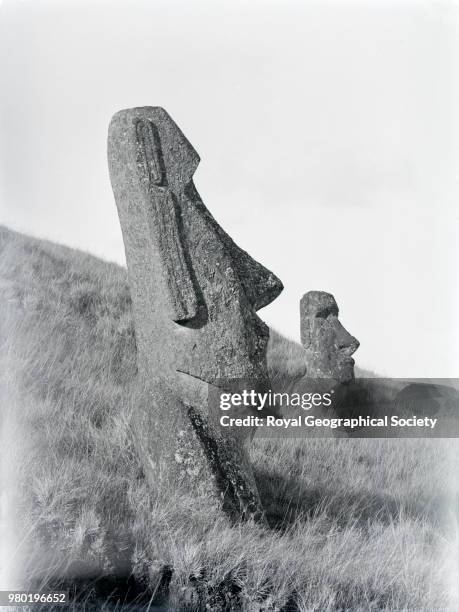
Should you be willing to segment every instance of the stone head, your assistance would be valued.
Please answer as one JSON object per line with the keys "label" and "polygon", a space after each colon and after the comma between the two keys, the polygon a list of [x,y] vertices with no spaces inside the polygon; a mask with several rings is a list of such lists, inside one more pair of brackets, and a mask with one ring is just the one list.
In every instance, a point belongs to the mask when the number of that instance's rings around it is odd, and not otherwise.
{"label": "stone head", "polygon": [[169,115],[161,107],[144,107],[120,111],[111,120],[108,142],[108,155],[111,179],[122,227],[133,303],[139,354],[139,368],[145,368],[145,376],[155,372],[159,376],[173,378],[179,371],[211,384],[222,378],[267,379],[266,352],[268,329],[255,312],[276,298],[283,288],[277,277],[236,245],[215,220],[204,205],[193,183],[193,176],[199,163],[199,156]]}
{"label": "stone head", "polygon": [[300,302],[301,332],[301,341],[307,353],[307,375],[312,377],[327,378],[343,383],[351,381],[354,377],[354,360],[351,356],[359,348],[359,342],[343,326],[338,318],[339,310],[333,295],[320,291],[310,291],[303,296]]}

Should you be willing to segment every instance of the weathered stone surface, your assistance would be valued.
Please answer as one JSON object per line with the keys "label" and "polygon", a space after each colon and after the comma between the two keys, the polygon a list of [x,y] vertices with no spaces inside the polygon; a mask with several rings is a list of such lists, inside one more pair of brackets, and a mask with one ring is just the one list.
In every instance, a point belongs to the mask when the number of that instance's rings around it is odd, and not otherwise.
{"label": "weathered stone surface", "polygon": [[177,126],[161,107],[146,107],[120,111],[112,119],[109,130],[108,155],[111,180],[123,234],[133,305],[138,349],[139,389],[135,421],[147,471],[156,489],[159,482],[188,488],[191,496],[207,498],[208,503],[222,504],[235,516],[256,516],[260,511],[258,493],[244,449],[244,440],[225,435],[214,427],[206,400],[208,385],[218,384],[219,379],[250,379],[262,386],[267,384],[266,351],[269,330],[256,314],[256,310],[271,302],[282,290],[281,282],[234,243],[213,218],[200,199],[192,180],[199,161],[198,155]]}
{"label": "weathered stone surface", "polygon": [[354,379],[354,361],[351,356],[359,346],[358,340],[349,334],[338,319],[339,310],[333,295],[320,291],[310,291],[303,296],[300,302],[301,340],[306,352],[307,371],[305,375],[309,378],[327,378],[342,383],[346,383]]}

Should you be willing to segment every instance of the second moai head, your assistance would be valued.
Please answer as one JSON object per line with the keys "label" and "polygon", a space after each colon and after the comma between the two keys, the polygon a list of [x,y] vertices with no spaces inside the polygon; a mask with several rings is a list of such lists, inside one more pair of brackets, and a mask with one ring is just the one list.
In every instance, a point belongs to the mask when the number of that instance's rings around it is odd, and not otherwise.
{"label": "second moai head", "polygon": [[354,379],[354,360],[351,356],[359,348],[359,341],[344,328],[338,319],[339,311],[335,298],[331,294],[320,291],[310,291],[303,296],[300,302],[301,340],[307,356],[307,376],[313,378],[327,378],[342,383],[347,383]]}

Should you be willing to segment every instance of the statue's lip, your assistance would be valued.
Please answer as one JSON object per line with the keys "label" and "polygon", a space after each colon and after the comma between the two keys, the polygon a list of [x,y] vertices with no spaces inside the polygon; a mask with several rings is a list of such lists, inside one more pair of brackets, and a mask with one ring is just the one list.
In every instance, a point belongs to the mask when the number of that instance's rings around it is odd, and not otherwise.
{"label": "statue's lip", "polygon": [[[212,389],[217,390],[221,392],[229,393],[234,392],[234,389],[224,384],[224,378],[220,381],[216,381],[208,380],[202,378],[196,375],[186,371],[178,369],[176,369],[176,373],[180,375],[184,375],[188,377],[194,381],[199,385],[208,389]],[[233,381],[242,380],[246,380],[241,378],[242,379],[228,379],[229,384]]]}
{"label": "statue's lip", "polygon": [[212,383],[196,375],[184,370],[176,369],[176,372],[180,374],[183,374],[189,377],[193,378],[193,379],[206,384],[212,384]]}
{"label": "statue's lip", "polygon": [[224,388],[214,382],[204,379],[196,375],[186,371],[177,369],[176,372],[179,374],[184,375],[192,379],[198,383],[199,385],[199,383],[206,386],[206,388],[211,387],[212,387],[219,390],[224,390]]}
{"label": "statue's lip", "polygon": [[176,368],[176,372],[183,374],[187,374],[185,375],[191,376],[200,380],[202,380],[201,378],[195,375],[194,375],[187,371]]}
{"label": "statue's lip", "polygon": [[180,374],[184,374],[197,380],[213,386],[220,386],[213,381],[214,380],[203,378],[201,377],[196,374],[191,373],[191,372],[179,369],[176,369],[176,372]]}
{"label": "statue's lip", "polygon": [[344,347],[342,347],[339,351],[343,359],[351,359],[351,357],[357,350],[359,348],[359,344],[351,344],[351,345]]}

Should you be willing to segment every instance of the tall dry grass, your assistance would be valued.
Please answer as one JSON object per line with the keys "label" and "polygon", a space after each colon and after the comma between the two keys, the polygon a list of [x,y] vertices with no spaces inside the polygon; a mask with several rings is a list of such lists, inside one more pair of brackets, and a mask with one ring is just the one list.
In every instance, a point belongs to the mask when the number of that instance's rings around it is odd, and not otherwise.
{"label": "tall dry grass", "polygon": [[[72,604],[73,609],[121,609],[109,593],[124,594],[126,607],[137,599],[140,609],[147,609],[149,601],[168,610],[322,611],[421,610],[458,610],[455,588],[457,481],[456,442],[444,440],[362,440],[352,439],[271,440],[255,439],[251,448],[252,462],[271,529],[252,524],[232,525],[223,517],[193,503],[179,491],[168,491],[166,502],[158,503],[154,491],[148,490],[135,451],[131,425],[131,387],[136,371],[135,340],[125,270],[90,256],[1,229],[0,234],[0,298],[4,315],[0,341],[2,415],[7,408],[13,414],[22,458],[17,468],[17,502],[16,547],[21,552],[23,585],[45,588],[74,585],[84,587],[81,602]],[[270,341],[270,371],[294,378],[302,372],[301,347],[278,338]]]}

